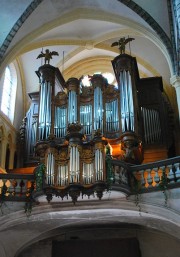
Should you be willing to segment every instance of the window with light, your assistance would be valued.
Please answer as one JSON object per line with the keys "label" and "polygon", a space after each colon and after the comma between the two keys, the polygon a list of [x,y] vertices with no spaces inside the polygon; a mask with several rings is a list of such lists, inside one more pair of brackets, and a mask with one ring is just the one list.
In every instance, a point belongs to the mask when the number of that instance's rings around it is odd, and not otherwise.
{"label": "window with light", "polygon": [[15,68],[13,64],[10,64],[10,65],[6,67],[4,77],[2,94],[1,105],[1,110],[11,121],[13,124],[14,115],[15,103],[17,84],[17,76]]}

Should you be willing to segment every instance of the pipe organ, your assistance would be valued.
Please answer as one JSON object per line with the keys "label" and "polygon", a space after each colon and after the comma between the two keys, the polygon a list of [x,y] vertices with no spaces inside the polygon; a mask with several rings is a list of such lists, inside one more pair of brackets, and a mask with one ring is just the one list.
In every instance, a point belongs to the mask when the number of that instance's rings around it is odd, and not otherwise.
{"label": "pipe organ", "polygon": [[[108,188],[107,181],[111,180],[106,171],[106,157],[107,149],[112,141],[117,143],[124,154],[120,157],[125,161],[138,164],[143,160],[141,141],[144,146],[159,143],[168,145],[168,148],[172,143],[170,139],[166,144],[166,138],[169,132],[167,125],[168,105],[163,96],[163,91],[154,81],[160,82],[159,78],[154,78],[153,84],[150,79],[143,80],[139,78],[136,58],[125,54],[121,54],[112,61],[113,67],[118,86],[110,85],[105,77],[99,74],[95,74],[90,77],[90,85],[84,85],[81,79],[71,78],[65,82],[62,78],[60,71],[49,64],[45,64],[36,72],[39,78],[40,84],[40,89],[37,98],[39,99],[37,116],[32,118],[33,102],[30,110],[25,118],[25,123],[22,128],[21,133],[23,140],[25,137],[26,156],[30,155],[39,158],[40,163],[44,163],[46,167],[46,189],[47,199],[51,200],[53,195],[63,197],[70,195],[75,203],[80,194],[89,196],[96,193],[99,198],[101,198],[104,190]],[[59,78],[59,86],[55,84]],[[151,97],[150,106],[148,98]],[[27,134],[24,138],[23,133]],[[152,90],[152,84],[155,91]],[[152,106],[152,97],[154,102]]]}

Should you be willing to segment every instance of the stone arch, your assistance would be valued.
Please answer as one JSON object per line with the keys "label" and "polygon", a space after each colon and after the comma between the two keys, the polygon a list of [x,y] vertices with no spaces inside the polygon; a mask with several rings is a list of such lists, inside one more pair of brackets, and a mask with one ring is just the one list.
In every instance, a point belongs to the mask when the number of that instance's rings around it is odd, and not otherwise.
{"label": "stone arch", "polygon": [[3,148],[5,133],[5,129],[3,124],[1,125],[0,126],[0,154],[1,152],[0,159],[0,167],[2,167],[2,165],[4,157],[2,153],[3,153]]}
{"label": "stone arch", "polygon": [[[5,249],[7,249],[10,238],[9,237],[9,229],[11,233],[12,238],[16,237],[16,243],[11,250],[15,257],[19,257],[19,254],[26,248],[41,240],[46,240],[67,233],[67,231],[86,229],[92,229],[97,227],[104,228],[114,227],[114,229],[118,226],[122,229],[124,225],[127,228],[139,228],[163,235],[163,234],[179,243],[180,237],[180,233],[178,221],[178,215],[172,211],[162,207],[150,205],[146,205],[142,206],[147,210],[139,213],[134,204],[123,201],[102,201],[100,205],[93,202],[87,202],[74,207],[70,204],[65,204],[45,205],[34,208],[32,215],[28,220],[26,216],[22,211],[18,213],[9,215],[5,223],[1,224],[0,236],[2,232],[5,244]],[[169,215],[171,216],[171,220],[169,219]],[[11,221],[9,224],[8,220]]]}

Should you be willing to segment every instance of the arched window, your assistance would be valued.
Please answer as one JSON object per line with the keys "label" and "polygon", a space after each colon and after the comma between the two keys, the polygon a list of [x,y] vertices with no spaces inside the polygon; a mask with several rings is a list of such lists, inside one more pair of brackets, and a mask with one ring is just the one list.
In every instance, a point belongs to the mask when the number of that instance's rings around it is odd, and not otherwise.
{"label": "arched window", "polygon": [[17,76],[15,68],[13,64],[10,64],[10,65],[6,67],[4,76],[3,87],[1,103],[1,111],[13,122],[14,117],[15,101],[16,96],[17,80]]}

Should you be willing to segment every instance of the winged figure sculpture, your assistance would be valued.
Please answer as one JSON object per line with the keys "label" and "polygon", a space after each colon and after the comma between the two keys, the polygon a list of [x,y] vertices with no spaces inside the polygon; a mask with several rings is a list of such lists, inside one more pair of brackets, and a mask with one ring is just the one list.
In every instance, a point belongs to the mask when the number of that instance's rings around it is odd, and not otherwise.
{"label": "winged figure sculpture", "polygon": [[133,38],[127,38],[127,39],[124,37],[123,37],[118,40],[120,41],[117,41],[113,43],[112,43],[111,47],[118,46],[119,50],[120,50],[120,54],[124,54],[125,52],[125,47],[127,43],[135,39]]}
{"label": "winged figure sculpture", "polygon": [[38,55],[37,59],[45,57],[44,58],[45,64],[48,63],[49,64],[51,58],[52,60],[52,56],[55,55],[59,56],[58,52],[54,51],[50,52],[49,49],[46,49],[44,54],[42,50],[41,52],[42,53]]}

